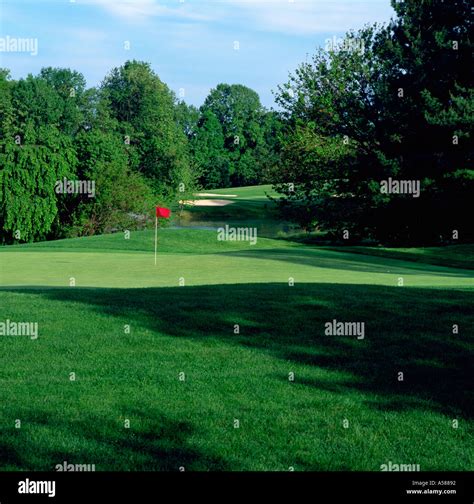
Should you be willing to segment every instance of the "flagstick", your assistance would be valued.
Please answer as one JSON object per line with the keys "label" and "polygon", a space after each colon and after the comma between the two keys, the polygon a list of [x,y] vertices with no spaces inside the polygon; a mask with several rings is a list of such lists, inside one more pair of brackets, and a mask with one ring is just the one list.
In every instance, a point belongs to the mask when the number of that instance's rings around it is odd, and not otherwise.
{"label": "flagstick", "polygon": [[158,218],[156,215],[155,220],[155,267],[157,264],[157,234],[158,222]]}

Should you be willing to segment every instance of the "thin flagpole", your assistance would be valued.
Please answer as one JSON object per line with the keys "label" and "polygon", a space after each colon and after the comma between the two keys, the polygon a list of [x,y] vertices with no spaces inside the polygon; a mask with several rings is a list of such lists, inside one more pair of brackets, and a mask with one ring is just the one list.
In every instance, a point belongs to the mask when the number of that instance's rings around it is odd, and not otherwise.
{"label": "thin flagpole", "polygon": [[157,264],[157,237],[158,219],[156,215],[155,220],[155,257],[155,267]]}

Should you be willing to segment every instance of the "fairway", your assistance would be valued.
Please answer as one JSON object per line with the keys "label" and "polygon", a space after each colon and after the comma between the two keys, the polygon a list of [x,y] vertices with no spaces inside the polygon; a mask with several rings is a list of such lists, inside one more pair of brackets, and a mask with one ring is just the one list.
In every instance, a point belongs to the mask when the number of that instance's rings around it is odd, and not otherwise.
{"label": "fairway", "polygon": [[[228,202],[228,205],[220,206],[185,206],[183,211],[175,218],[175,222],[178,227],[191,228],[213,229],[217,226],[229,225],[234,226],[258,226],[259,237],[274,238],[281,233],[291,230],[294,226],[287,222],[283,222],[277,212],[275,202],[268,197],[277,198],[277,194],[270,185],[238,187],[230,189],[220,189],[212,190],[215,199]],[[205,193],[195,193],[196,201],[208,199]]]}
{"label": "fairway", "polygon": [[[383,463],[419,464],[422,470],[473,469],[472,393],[468,393],[472,360],[473,270],[448,267],[336,249],[332,250],[281,240],[260,238],[254,247],[247,242],[219,242],[213,230],[168,228],[159,231],[158,266],[153,265],[153,231],[132,232],[128,240],[123,233],[96,237],[5,247],[0,250],[0,300],[4,320],[38,321],[38,339],[11,336],[0,338],[2,400],[0,410],[2,469],[52,470],[61,461],[95,465],[97,470],[216,470],[379,470]],[[325,323],[335,320],[365,321],[365,338],[325,335]],[[453,324],[459,325],[459,334],[453,334]]]}

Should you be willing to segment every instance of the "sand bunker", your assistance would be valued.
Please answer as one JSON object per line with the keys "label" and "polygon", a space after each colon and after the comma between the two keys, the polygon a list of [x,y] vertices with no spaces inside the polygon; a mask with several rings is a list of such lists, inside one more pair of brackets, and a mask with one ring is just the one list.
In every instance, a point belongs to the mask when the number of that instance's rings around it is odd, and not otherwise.
{"label": "sand bunker", "polygon": [[188,205],[190,206],[211,207],[215,207],[226,206],[234,203],[234,201],[214,199],[205,199],[201,200],[192,200],[180,201],[180,204]]}
{"label": "sand bunker", "polygon": [[206,193],[199,193],[195,195],[201,197],[230,197],[234,198],[238,197],[237,195],[225,194]]}

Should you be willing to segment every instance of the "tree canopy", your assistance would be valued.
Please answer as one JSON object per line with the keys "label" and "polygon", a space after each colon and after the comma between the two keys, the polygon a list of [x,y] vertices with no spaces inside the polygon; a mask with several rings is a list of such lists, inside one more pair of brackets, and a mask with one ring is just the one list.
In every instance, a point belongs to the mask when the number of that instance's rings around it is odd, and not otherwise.
{"label": "tree canopy", "polygon": [[[348,32],[343,47],[317,52],[312,61],[301,65],[285,85],[280,86],[277,97],[286,121],[286,132],[281,165],[273,173],[273,180],[283,197],[281,205],[286,215],[308,228],[326,231],[335,239],[368,240],[387,243],[429,243],[472,239],[472,227],[469,222],[472,211],[469,195],[473,188],[472,153],[472,127],[473,95],[469,71],[471,47],[469,36],[471,25],[468,1],[440,2],[436,0],[421,2],[401,1],[391,2],[398,16],[385,26],[368,26],[357,32]],[[420,192],[401,192],[400,187],[419,186]],[[388,186],[394,189],[390,192],[381,189]]]}
{"label": "tree canopy", "polygon": [[[321,48],[276,89],[277,110],[266,110],[256,92],[241,84],[217,84],[199,108],[179,100],[146,62],[131,60],[112,70],[98,87],[87,89],[84,77],[75,70],[50,67],[20,80],[11,80],[8,70],[0,70],[0,243],[7,243],[92,234],[147,225],[155,203],[180,206],[198,190],[272,183],[281,196],[279,203],[283,218],[292,220],[307,230],[320,230],[331,240],[366,241],[389,244],[418,244],[473,240],[471,200],[474,181],[472,138],[474,103],[470,65],[472,24],[468,0],[426,1],[392,0],[395,16],[389,23],[347,32],[342,44]],[[95,195],[56,191],[59,180],[94,181]]]}

